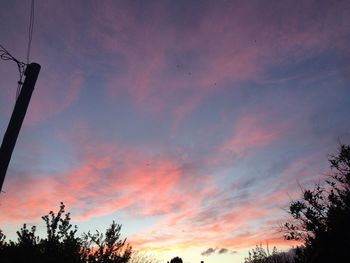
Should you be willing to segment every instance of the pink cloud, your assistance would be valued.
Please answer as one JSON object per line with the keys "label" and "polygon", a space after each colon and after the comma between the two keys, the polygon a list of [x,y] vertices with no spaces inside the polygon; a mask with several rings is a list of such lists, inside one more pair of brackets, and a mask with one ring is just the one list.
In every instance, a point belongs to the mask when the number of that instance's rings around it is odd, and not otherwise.
{"label": "pink cloud", "polygon": [[[219,11],[214,8],[208,12],[206,18],[199,20],[199,25],[195,32],[189,31],[179,32],[175,26],[163,31],[155,26],[160,18],[148,21],[140,26],[137,20],[126,16],[128,8],[118,16],[112,13],[115,11],[102,6],[96,16],[101,26],[108,27],[108,34],[94,29],[90,34],[94,35],[104,49],[113,54],[122,54],[126,61],[125,66],[121,72],[117,72],[109,81],[108,94],[112,97],[128,94],[135,106],[143,110],[160,113],[174,112],[173,131],[177,129],[178,123],[194,110],[201,103],[195,102],[180,101],[172,106],[164,102],[181,94],[203,93],[202,97],[209,96],[211,91],[239,87],[239,81],[264,79],[264,69],[277,60],[283,60],[289,56],[294,57],[311,51],[322,50],[328,46],[332,35],[336,35],[339,30],[334,31],[311,27],[301,28],[297,21],[287,18],[282,27],[270,20],[267,28],[262,28],[258,19],[260,10],[252,9],[250,5],[242,3],[234,6],[228,5],[226,12]],[[196,51],[200,58],[198,63],[184,60],[183,63],[195,64],[189,69],[190,76],[185,71],[183,75],[174,74],[170,75],[163,74],[172,62],[170,56],[174,51],[181,50]],[[253,26],[248,28],[241,26],[242,22]],[[125,34],[127,30],[134,32],[132,36]],[[101,12],[107,19],[101,20]],[[177,71],[175,63],[173,71]],[[289,32],[286,39],[285,31]],[[161,5],[155,8],[161,9]]]}
{"label": "pink cloud", "polygon": [[[161,111],[170,106],[163,102],[168,98],[183,93],[195,92],[222,88],[221,86],[230,82],[245,79],[256,73],[257,67],[257,53],[255,48],[232,46],[233,38],[220,39],[217,49],[213,48],[207,38],[216,37],[214,31],[204,25],[199,27],[195,38],[187,38],[187,32],[180,42],[179,37],[182,33],[177,31],[177,27],[161,31],[154,25],[160,21],[151,21],[141,25],[134,19],[124,19],[122,14],[120,24],[117,16],[113,15],[113,11],[102,7],[97,13],[96,17],[100,24],[108,28],[113,34],[93,30],[91,34],[98,37],[100,45],[106,50],[114,54],[122,54],[127,61],[121,73],[117,72],[110,81],[108,95],[119,96],[126,93],[130,96],[135,105],[143,109]],[[178,71],[175,61],[171,61],[171,54],[182,49],[195,52],[199,50],[204,50],[200,54],[200,61],[181,75],[167,75],[165,70],[169,70]],[[126,35],[133,39],[125,39],[121,37],[126,29],[135,33]],[[100,11],[108,18],[102,22],[100,18]],[[229,56],[225,53],[226,49],[233,49]],[[179,110],[175,109],[175,114],[179,117]],[[185,57],[184,64],[189,63]],[[209,53],[204,51],[211,49]]]}
{"label": "pink cloud", "polygon": [[267,145],[279,138],[281,130],[281,127],[268,127],[262,124],[264,118],[260,118],[257,114],[257,116],[250,116],[244,117],[237,122],[234,126],[234,130],[231,137],[223,144],[222,149],[223,151],[227,151],[242,155],[246,154],[247,151]]}
{"label": "pink cloud", "polygon": [[176,211],[183,207],[187,206],[187,202],[194,198],[190,189],[185,186],[182,191],[181,185],[191,182],[195,183],[193,175],[187,175],[191,178],[185,178],[184,171],[178,161],[163,157],[155,157],[150,163],[150,157],[137,152],[114,145],[106,144],[91,140],[86,133],[82,132],[75,142],[78,146],[80,161],[66,171],[58,174],[46,174],[34,175],[28,174],[14,177],[10,175],[5,187],[7,194],[2,196],[2,204],[9,208],[1,214],[0,221],[8,220],[15,221],[32,220],[41,216],[48,208],[53,209],[59,201],[64,201],[71,210],[76,212],[75,218],[82,220],[87,220],[93,217],[111,214],[121,209],[138,216],[143,215],[160,215]]}
{"label": "pink cloud", "polygon": [[[132,242],[144,249],[159,249],[160,246],[167,250],[170,247],[187,245],[189,247],[200,247],[204,245],[218,244],[227,237],[232,235],[233,231],[238,231],[242,229],[249,229],[247,225],[254,220],[258,220],[266,214],[269,210],[252,206],[249,208],[243,205],[236,207],[232,213],[232,208],[226,207],[223,212],[206,213],[201,220],[198,216],[203,208],[198,203],[197,205],[190,202],[191,206],[186,207],[183,212],[176,214],[170,214],[154,227],[137,235],[131,237]],[[210,193],[201,195],[201,201],[210,200]]]}
{"label": "pink cloud", "polygon": [[[119,145],[113,145],[94,139],[89,132],[81,126],[76,131],[74,138],[70,137],[69,133],[61,135],[63,140],[68,140],[74,143],[78,150],[79,162],[68,170],[59,174],[42,174],[38,176],[25,175],[17,176],[6,182],[5,195],[1,195],[2,206],[7,208],[0,215],[0,222],[8,221],[21,223],[40,219],[40,216],[55,208],[60,200],[67,204],[67,209],[73,212],[73,219],[78,220],[85,220],[122,211],[131,214],[135,218],[158,215],[162,216],[157,224],[129,238],[133,245],[139,249],[146,249],[164,251],[177,247],[198,247],[215,244],[233,248],[242,248],[251,247],[267,240],[273,245],[288,245],[273,232],[252,230],[251,225],[256,224],[268,217],[279,217],[281,212],[279,207],[269,207],[273,203],[284,204],[289,198],[283,189],[278,192],[258,194],[253,201],[248,197],[244,199],[237,199],[234,203],[223,196],[216,186],[214,175],[194,175],[182,168],[181,163],[177,160],[164,157],[155,157],[151,158],[141,152],[128,149]],[[249,126],[256,121],[248,122]],[[249,234],[243,235],[244,230]]]}
{"label": "pink cloud", "polygon": [[[282,214],[286,213],[281,208],[290,202],[290,196],[283,190],[267,193],[257,193],[254,197],[243,199],[238,199],[233,203],[220,196],[217,191],[212,191],[202,195],[200,199],[205,202],[201,204],[191,203],[191,207],[184,207],[180,213],[171,213],[155,226],[137,235],[132,236],[131,239],[136,246],[146,250],[165,251],[170,248],[181,247],[186,244],[189,247],[199,247],[213,244],[234,249],[244,249],[253,247],[258,244],[268,241],[271,246],[277,246],[280,248],[287,248],[300,243],[296,242],[291,242],[283,240],[282,234],[278,230],[279,225],[283,222]],[[211,204],[211,208],[206,208],[202,206],[205,203]]]}

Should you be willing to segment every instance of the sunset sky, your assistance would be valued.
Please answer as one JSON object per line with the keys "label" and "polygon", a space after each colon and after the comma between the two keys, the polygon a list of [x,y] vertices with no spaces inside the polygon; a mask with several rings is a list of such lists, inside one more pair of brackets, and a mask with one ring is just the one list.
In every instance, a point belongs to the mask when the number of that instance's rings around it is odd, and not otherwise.
{"label": "sunset sky", "polygon": [[[123,225],[122,232],[136,250],[146,251],[165,261],[179,255],[187,263],[240,263],[247,255],[247,250],[267,241],[281,249],[287,249],[294,244],[284,241],[277,227],[288,218],[285,210],[292,199],[300,197],[300,189],[319,181],[328,170],[328,154],[335,153],[339,143],[350,144],[350,1],[220,1],[161,0],[99,1],[71,1],[35,0],[35,23],[30,61],[39,63],[42,67],[29,108],[12,157],[0,198],[0,227],[10,239],[16,239],[15,231],[24,223],[37,225],[39,233],[45,233],[44,222],[39,218],[51,210],[57,211],[60,200],[65,203],[80,231],[103,230],[114,220]],[[25,61],[28,36],[30,0],[7,1],[0,3],[0,43],[19,60]],[[10,61],[0,61],[0,139],[4,134],[14,105],[18,76],[16,64]]]}

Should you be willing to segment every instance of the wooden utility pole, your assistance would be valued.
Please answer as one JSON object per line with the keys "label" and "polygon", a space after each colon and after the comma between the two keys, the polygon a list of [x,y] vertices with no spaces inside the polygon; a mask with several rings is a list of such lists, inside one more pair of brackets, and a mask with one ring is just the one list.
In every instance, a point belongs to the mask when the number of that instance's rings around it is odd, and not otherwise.
{"label": "wooden utility pole", "polygon": [[36,63],[32,63],[26,66],[25,75],[26,77],[22,86],[21,91],[16,101],[14,109],[9,123],[2,142],[0,150],[0,192],[1,194],[3,184],[7,170],[18,136],[20,130],[31,98],[33,90],[39,74],[41,66]]}

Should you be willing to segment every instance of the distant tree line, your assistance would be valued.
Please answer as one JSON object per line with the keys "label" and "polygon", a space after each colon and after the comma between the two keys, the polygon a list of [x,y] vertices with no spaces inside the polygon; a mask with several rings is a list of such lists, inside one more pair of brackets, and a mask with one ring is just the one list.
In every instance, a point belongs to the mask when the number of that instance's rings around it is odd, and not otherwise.
{"label": "distant tree line", "polygon": [[131,257],[132,249],[125,239],[120,238],[121,225],[117,224],[113,221],[109,228],[105,232],[104,234],[97,231],[94,233],[89,232],[83,234],[81,238],[76,236],[77,230],[77,226],[73,226],[70,222],[70,213],[65,213],[65,206],[62,202],[56,215],[52,210],[49,214],[42,217],[46,225],[47,234],[44,239],[36,235],[36,226],[28,228],[26,224],[17,232],[17,241],[6,241],[6,237],[0,229],[0,263],[7,263],[39,262],[52,263],[91,263],[95,262],[104,263],[127,263]]}
{"label": "distant tree line", "polygon": [[249,254],[247,258],[245,258],[245,263],[294,263],[294,250],[291,250],[287,252],[279,252],[275,246],[270,254],[270,252],[268,248],[264,249],[261,244],[260,244],[250,251],[249,250]]}
{"label": "distant tree line", "polygon": [[248,258],[245,259],[245,263],[311,263],[348,262],[349,258],[350,238],[350,146],[344,145],[340,145],[337,156],[331,156],[329,160],[332,171],[323,182],[315,185],[313,189],[302,189],[302,199],[291,202],[288,211],[292,218],[281,227],[287,240],[293,240],[302,241],[303,245],[296,248],[287,253],[278,253],[277,251],[271,255],[259,245],[250,252]]}

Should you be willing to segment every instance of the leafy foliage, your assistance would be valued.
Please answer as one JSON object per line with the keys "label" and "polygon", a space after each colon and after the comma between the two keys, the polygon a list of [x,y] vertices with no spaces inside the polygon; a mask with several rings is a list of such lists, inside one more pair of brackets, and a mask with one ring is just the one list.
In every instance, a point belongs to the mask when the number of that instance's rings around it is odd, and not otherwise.
{"label": "leafy foliage", "polygon": [[110,227],[106,230],[105,235],[97,231],[94,235],[89,232],[87,234],[83,234],[83,244],[82,248],[84,257],[84,262],[115,262],[119,263],[126,262],[130,259],[131,253],[131,247],[126,243],[126,239],[122,240],[120,239],[120,235],[121,225],[117,224],[113,221]]}
{"label": "leafy foliage", "polygon": [[258,244],[255,249],[252,249],[252,251],[249,251],[249,256],[245,259],[245,263],[293,263],[294,251],[292,250],[288,252],[279,252],[276,247],[274,247],[271,254],[270,253],[268,247],[266,250],[262,247],[261,243],[259,247]]}
{"label": "leafy foliage", "polygon": [[126,239],[121,240],[120,237],[121,226],[113,222],[103,235],[98,232],[94,235],[89,232],[80,238],[76,236],[77,230],[77,226],[73,226],[70,222],[70,213],[65,213],[65,206],[62,202],[56,215],[52,210],[46,215],[42,217],[46,225],[47,235],[44,239],[36,235],[36,227],[34,226],[28,229],[26,223],[17,233],[17,242],[10,241],[6,242],[6,237],[0,229],[0,262],[8,263],[27,262],[40,262],[57,263],[61,262],[74,263],[88,263],[92,262],[109,263],[125,263],[129,261],[132,250],[130,245],[126,243]]}
{"label": "leafy foliage", "polygon": [[301,200],[292,202],[289,208],[289,212],[292,217],[291,221],[286,223],[283,227],[285,234],[285,238],[289,240],[300,240],[304,242],[304,247],[299,248],[296,252],[296,262],[342,262],[342,259],[347,257],[349,245],[350,227],[350,146],[341,145],[337,156],[331,156],[330,161],[332,172],[324,183],[316,185],[313,190],[307,189],[303,189],[303,195]]}
{"label": "leafy foliage", "polygon": [[133,253],[133,254],[129,262],[132,263],[160,263],[162,262],[153,256],[149,254],[143,253]]}

